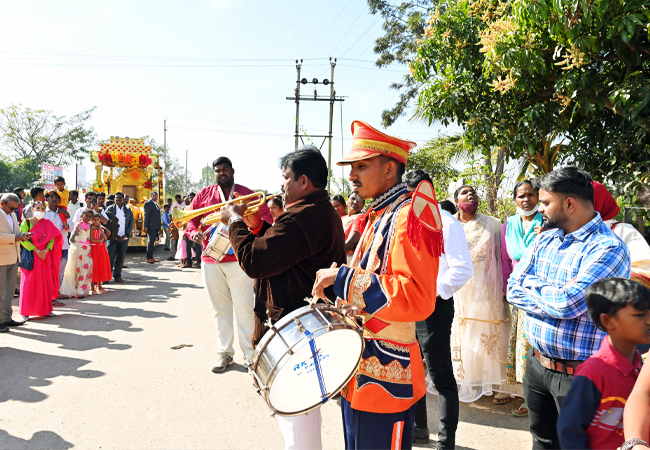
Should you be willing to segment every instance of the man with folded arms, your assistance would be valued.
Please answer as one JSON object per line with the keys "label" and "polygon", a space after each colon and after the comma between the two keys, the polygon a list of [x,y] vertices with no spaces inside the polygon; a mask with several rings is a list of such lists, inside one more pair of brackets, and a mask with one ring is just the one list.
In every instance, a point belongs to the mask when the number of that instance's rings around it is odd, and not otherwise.
{"label": "man with folded arms", "polygon": [[541,177],[536,183],[539,188],[540,212],[544,219],[545,232],[535,239],[508,280],[507,301],[526,312],[526,335],[532,347],[528,352],[526,370],[523,381],[525,400],[529,410],[530,429],[533,439],[533,449],[561,449],[556,429],[559,411],[572,382],[575,369],[598,349],[605,335],[588,316],[585,294],[586,289],[595,282],[608,277],[629,277],[631,272],[630,256],[626,246],[603,222],[599,213],[594,211],[592,178],[589,174],[575,167],[568,166],[557,169]]}

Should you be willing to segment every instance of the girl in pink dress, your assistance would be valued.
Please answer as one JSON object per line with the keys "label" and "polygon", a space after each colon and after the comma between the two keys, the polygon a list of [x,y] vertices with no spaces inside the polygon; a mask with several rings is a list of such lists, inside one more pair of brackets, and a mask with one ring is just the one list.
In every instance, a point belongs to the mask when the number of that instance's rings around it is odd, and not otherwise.
{"label": "girl in pink dress", "polygon": [[110,281],[112,278],[109,256],[106,247],[107,236],[104,230],[101,226],[100,220],[101,216],[98,212],[94,212],[91,222],[90,233],[91,254],[93,262],[93,273],[91,285],[91,293],[102,294],[108,292],[102,286],[102,282]]}

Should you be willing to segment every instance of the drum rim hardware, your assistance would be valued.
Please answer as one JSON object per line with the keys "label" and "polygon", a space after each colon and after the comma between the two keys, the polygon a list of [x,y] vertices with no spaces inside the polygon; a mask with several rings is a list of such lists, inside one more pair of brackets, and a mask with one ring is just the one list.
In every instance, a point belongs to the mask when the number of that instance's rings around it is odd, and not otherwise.
{"label": "drum rim hardware", "polygon": [[[336,329],[343,329],[356,331],[359,335],[361,347],[361,351],[355,365],[357,369],[361,361],[365,344],[363,336],[363,330],[354,318],[347,315],[341,309],[328,305],[316,305],[317,299],[305,299],[308,303],[307,309],[301,308],[295,311],[304,310],[297,316],[278,327],[268,318],[266,324],[269,329],[262,338],[264,342],[256,350],[256,357],[247,368],[253,379],[253,385],[266,404],[272,416],[279,415],[288,417],[301,415],[309,412],[321,406],[337,394],[340,390],[344,388],[357,373],[356,369],[352,371],[342,384],[329,392],[325,392],[322,386],[321,402],[300,411],[288,413],[277,409],[270,404],[269,393],[273,382],[286,362],[295,352],[297,346],[301,348],[309,343],[303,339],[299,340],[290,347],[281,333],[284,328],[294,325],[309,339],[313,340],[321,336],[323,330],[330,332]],[[260,359],[276,336],[280,337],[280,340],[286,349],[285,353],[275,361],[266,375],[266,384],[264,384],[258,375],[257,370],[260,366]],[[320,316],[323,322],[328,324],[307,332],[304,324],[298,319],[312,311]],[[330,312],[345,319],[338,323],[334,323],[325,316],[324,312]],[[273,334],[267,339],[263,339],[270,330]],[[319,348],[314,354],[312,346],[312,360],[319,352]]]}

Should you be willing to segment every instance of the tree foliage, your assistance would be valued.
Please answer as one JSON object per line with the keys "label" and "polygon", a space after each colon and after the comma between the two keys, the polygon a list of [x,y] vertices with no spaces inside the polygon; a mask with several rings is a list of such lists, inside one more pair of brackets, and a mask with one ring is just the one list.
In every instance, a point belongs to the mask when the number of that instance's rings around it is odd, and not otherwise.
{"label": "tree foliage", "polygon": [[410,154],[407,165],[407,171],[419,169],[426,171],[432,178],[438,200],[447,199],[449,186],[460,176],[460,171],[453,167],[453,163],[459,161],[459,156],[467,153],[467,149],[463,147],[462,137],[452,136],[450,137],[442,137],[430,140],[427,143]]}
{"label": "tree foliage", "polygon": [[146,144],[152,146],[152,151],[160,156],[161,162],[160,164],[163,169],[163,175],[165,190],[165,194],[166,198],[173,198],[178,194],[185,196],[189,194],[191,190],[197,190],[197,185],[189,180],[189,184],[186,184],[185,169],[178,158],[172,156],[168,147],[167,149],[162,145],[158,144],[152,137],[145,137]]}
{"label": "tree foliage", "polygon": [[604,0],[596,2],[557,0],[519,0],[512,2],[488,0],[470,0],[439,7],[433,13],[413,68],[417,79],[428,83],[419,96],[419,112],[424,119],[459,123],[475,145],[504,147],[509,158],[524,158],[539,171],[547,171],[563,160],[578,163],[597,178],[638,186],[650,169],[650,110],[647,106],[650,99],[649,0]]}
{"label": "tree foliage", "polygon": [[27,190],[34,185],[39,183],[41,178],[41,167],[33,161],[29,159],[24,159],[14,160],[0,155],[0,193],[5,192],[10,192],[17,187],[21,187]]}
{"label": "tree foliage", "polygon": [[[425,26],[429,18],[429,10],[437,3],[430,0],[415,0],[405,1],[395,4],[387,0],[367,0],[371,14],[379,14],[384,20],[382,28],[386,33],[375,41],[374,52],[379,56],[375,64],[379,67],[385,67],[394,63],[409,64],[417,51],[418,42],[425,30]],[[392,89],[399,91],[399,99],[395,107],[382,111],[382,126],[387,127],[406,114],[412,101],[416,98],[423,83],[415,80],[411,74],[406,74],[401,81],[391,84]]]}
{"label": "tree foliage", "polygon": [[92,127],[86,127],[86,122],[90,119],[95,108],[88,109],[70,117],[54,115],[53,111],[24,108],[20,105],[12,105],[0,110],[0,138],[6,147],[9,156],[17,160],[27,160],[39,167],[44,164],[66,166],[75,161],[82,161],[94,147],[96,134]]}

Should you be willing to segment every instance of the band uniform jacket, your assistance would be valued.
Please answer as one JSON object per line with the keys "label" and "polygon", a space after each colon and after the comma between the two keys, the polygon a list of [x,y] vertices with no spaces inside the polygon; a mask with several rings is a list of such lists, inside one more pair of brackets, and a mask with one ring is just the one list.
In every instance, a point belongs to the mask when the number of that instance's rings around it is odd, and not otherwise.
{"label": "band uniform jacket", "polygon": [[20,243],[15,240],[16,235],[22,237],[24,233],[20,231],[20,226],[16,218],[15,213],[10,214],[14,227],[12,232],[11,225],[7,222],[5,214],[0,214],[0,266],[11,265],[20,261]]}
{"label": "band uniform jacket", "polygon": [[161,212],[159,207],[153,200],[149,199],[144,203],[143,210],[144,208],[143,228],[155,231],[162,229],[162,221]]}
{"label": "band uniform jacket", "polygon": [[[264,220],[261,229],[256,235],[251,232],[243,221],[234,222],[230,228],[230,240],[240,265],[248,276],[255,279],[255,330],[253,336],[253,346],[256,346],[267,329],[265,322],[269,316],[274,323],[294,310],[307,305],[304,298],[310,298],[317,270],[330,267],[334,261],[339,266],[346,261],[344,246],[344,235],[341,219],[330,203],[328,194],[324,189],[312,193],[288,207],[285,213],[280,215],[273,226]],[[335,299],[331,286],[326,293],[331,300]]]}
{"label": "band uniform jacket", "polygon": [[416,338],[415,322],[425,320],[434,311],[436,295],[439,258],[429,253],[423,244],[418,250],[411,243],[407,235],[408,214],[411,207],[411,195],[404,184],[398,184],[374,201],[368,214],[366,226],[350,265],[345,265],[339,270],[334,285],[335,294],[345,302],[355,306],[364,323],[365,346],[357,373],[342,392],[355,410],[378,413],[394,413],[407,410],[426,394],[425,376],[422,357]]}

